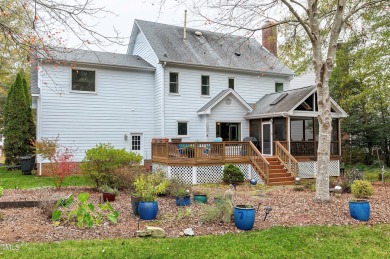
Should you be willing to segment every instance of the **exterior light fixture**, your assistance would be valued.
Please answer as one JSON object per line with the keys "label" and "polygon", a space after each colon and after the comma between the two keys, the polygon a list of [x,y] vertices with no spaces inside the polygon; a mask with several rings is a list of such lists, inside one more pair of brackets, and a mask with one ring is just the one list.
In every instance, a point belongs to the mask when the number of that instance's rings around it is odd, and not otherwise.
{"label": "exterior light fixture", "polygon": [[128,135],[126,133],[124,136],[124,140],[127,141],[128,139]]}

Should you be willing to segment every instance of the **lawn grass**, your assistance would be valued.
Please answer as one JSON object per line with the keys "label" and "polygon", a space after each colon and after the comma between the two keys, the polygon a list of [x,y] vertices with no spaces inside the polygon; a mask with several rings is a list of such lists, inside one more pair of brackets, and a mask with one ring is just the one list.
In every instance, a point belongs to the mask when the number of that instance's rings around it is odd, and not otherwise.
{"label": "lawn grass", "polygon": [[[0,167],[0,186],[3,186],[4,189],[27,189],[45,187],[55,187],[52,177],[42,177],[34,175],[23,175],[20,170],[14,171],[7,171],[5,167]],[[87,182],[83,176],[69,176],[63,181],[63,186],[88,186]]]}
{"label": "lawn grass", "polygon": [[390,258],[390,225],[377,225],[375,226],[332,226],[292,227],[288,228],[278,227],[260,231],[252,231],[244,233],[215,236],[191,237],[187,238],[147,239],[132,238],[128,239],[116,239],[73,241],[34,244],[30,243],[13,245],[14,251],[3,249],[3,256],[0,249],[0,257],[13,258],[131,258]]}

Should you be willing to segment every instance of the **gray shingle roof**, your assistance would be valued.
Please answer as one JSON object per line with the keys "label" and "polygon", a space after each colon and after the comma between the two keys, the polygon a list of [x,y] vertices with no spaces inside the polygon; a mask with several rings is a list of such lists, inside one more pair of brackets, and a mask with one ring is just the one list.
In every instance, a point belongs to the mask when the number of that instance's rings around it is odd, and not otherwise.
{"label": "gray shingle roof", "polygon": [[[50,52],[50,56],[53,60],[71,62],[86,64],[94,64],[110,66],[146,69],[154,70],[154,67],[140,57],[135,55],[131,55],[114,53],[97,51],[86,50],[78,49],[62,49],[58,48]],[[47,58],[41,56],[40,58],[47,59]]]}
{"label": "gray shingle roof", "polygon": [[[223,68],[284,74],[293,75],[292,71],[278,60],[275,56],[262,47],[262,45],[253,38],[245,38],[245,37],[187,28],[187,39],[183,41],[183,27],[175,26],[140,20],[136,20],[135,22],[144,34],[160,61],[165,62],[184,63],[193,65],[208,66]],[[195,31],[200,31],[202,36],[195,36]]]}
{"label": "gray shingle roof", "polygon": [[[316,86],[307,87],[280,92],[268,94],[264,96],[258,101],[256,102],[254,110],[246,116],[253,117],[268,114],[287,112],[294,108],[294,106],[300,102],[304,100],[302,99],[311,93],[314,90]],[[275,105],[271,105],[272,102],[285,93],[287,93],[287,95],[277,103]]]}

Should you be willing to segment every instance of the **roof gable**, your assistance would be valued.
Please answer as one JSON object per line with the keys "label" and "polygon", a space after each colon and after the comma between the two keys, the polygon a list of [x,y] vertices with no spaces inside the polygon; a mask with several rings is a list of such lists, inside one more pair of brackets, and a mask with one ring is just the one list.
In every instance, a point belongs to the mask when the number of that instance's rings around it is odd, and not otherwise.
{"label": "roof gable", "polygon": [[[256,102],[254,110],[246,116],[247,118],[266,117],[271,117],[274,115],[293,115],[294,111],[308,99],[312,95],[316,92],[316,85],[307,87],[280,92],[264,95],[260,100]],[[348,116],[346,112],[331,98],[332,110],[333,108],[339,117],[346,117]]]}
{"label": "roof gable", "polygon": [[228,88],[228,89],[223,90],[215,96],[201,108],[197,111],[198,115],[206,114],[210,114],[211,113],[211,109],[213,108],[219,103],[226,97],[231,94],[248,110],[248,112],[252,111],[252,109],[250,105],[236,92],[232,89]]}
{"label": "roof gable", "polygon": [[[187,38],[183,41],[183,27],[169,25],[139,20],[134,21],[145,36],[158,58],[160,62],[175,63],[230,69],[246,70],[247,71],[291,75],[294,73],[289,69],[278,59],[264,48],[255,39],[200,30],[197,29],[187,28]],[[196,30],[201,32],[202,36],[195,35]],[[133,33],[138,33],[138,30],[133,29]],[[132,38],[136,37],[132,34]]]}

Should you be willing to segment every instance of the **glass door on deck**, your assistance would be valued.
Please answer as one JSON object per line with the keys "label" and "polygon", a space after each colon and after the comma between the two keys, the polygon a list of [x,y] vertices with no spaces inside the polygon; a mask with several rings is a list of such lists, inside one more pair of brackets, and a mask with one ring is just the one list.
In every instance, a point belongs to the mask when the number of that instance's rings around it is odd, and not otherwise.
{"label": "glass door on deck", "polygon": [[263,155],[272,155],[272,126],[271,122],[265,122],[263,123],[262,124],[262,151]]}

